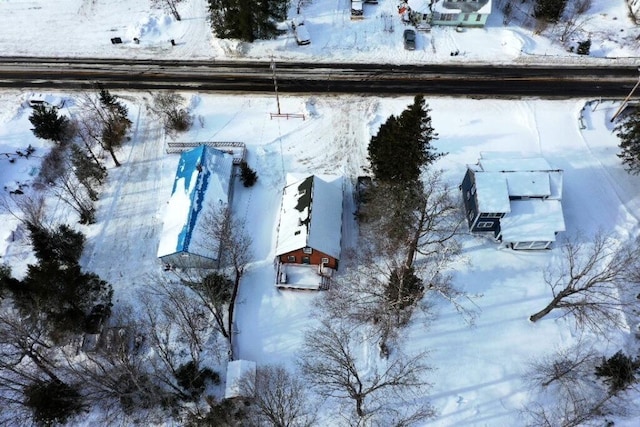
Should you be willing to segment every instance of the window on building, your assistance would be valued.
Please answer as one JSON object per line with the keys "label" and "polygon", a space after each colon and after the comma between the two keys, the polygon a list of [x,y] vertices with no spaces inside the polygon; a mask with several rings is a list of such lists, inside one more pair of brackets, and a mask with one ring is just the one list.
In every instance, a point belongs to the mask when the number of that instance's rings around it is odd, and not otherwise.
{"label": "window on building", "polygon": [[481,14],[477,14],[476,18],[476,22],[477,22],[481,21],[482,17],[482,15]]}
{"label": "window on building", "polygon": [[292,255],[289,255],[287,258],[288,262],[294,262],[296,261],[296,257]]}
{"label": "window on building", "polygon": [[482,229],[492,228],[494,224],[493,222],[487,221],[481,221],[476,224],[476,226],[477,228]]}
{"label": "window on building", "polygon": [[329,259],[328,257],[325,257],[321,258],[321,263],[323,264],[327,264],[329,263]]}
{"label": "window on building", "polygon": [[481,218],[485,218],[498,219],[502,217],[502,214],[500,213],[482,213],[481,216]]}
{"label": "window on building", "polygon": [[306,247],[304,248],[303,249],[303,253],[308,254],[312,254],[312,248],[310,247]]}
{"label": "window on building", "polygon": [[463,21],[468,21],[470,16],[470,14],[466,13],[468,14],[464,14],[463,19]]}

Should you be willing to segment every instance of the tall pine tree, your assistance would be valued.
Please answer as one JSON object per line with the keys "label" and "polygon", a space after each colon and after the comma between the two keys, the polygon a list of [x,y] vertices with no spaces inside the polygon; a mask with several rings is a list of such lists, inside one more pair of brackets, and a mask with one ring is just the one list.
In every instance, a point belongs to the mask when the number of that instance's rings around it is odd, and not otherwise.
{"label": "tall pine tree", "polygon": [[621,124],[616,127],[616,135],[620,138],[620,142],[619,146],[622,152],[618,154],[629,173],[636,175],[640,172],[640,108],[636,108],[632,113],[627,116]]}
{"label": "tall pine tree", "polygon": [[64,141],[68,131],[69,122],[67,117],[58,114],[58,110],[53,107],[49,107],[42,105],[33,106],[33,110],[29,120],[34,127],[32,130],[35,136],[39,138],[49,140],[60,143]]}
{"label": "tall pine tree", "polygon": [[120,163],[116,157],[115,150],[121,146],[124,141],[126,135],[133,123],[128,119],[128,111],[127,107],[106,89],[101,89],[99,95],[99,101],[104,110],[103,123],[103,127],[101,137],[101,143],[104,149],[108,151],[112,157],[116,166],[120,166]]}
{"label": "tall pine tree", "polygon": [[232,38],[252,42],[257,39],[270,39],[284,32],[278,29],[278,23],[286,20],[289,0],[208,0],[212,27],[216,36],[220,38]]}
{"label": "tall pine tree", "polygon": [[423,96],[419,95],[414,98],[414,103],[398,116],[390,116],[371,140],[368,149],[369,158],[374,176],[379,181],[396,184],[401,184],[409,182],[416,182],[420,177],[423,167],[432,163],[443,154],[437,153],[430,143],[438,137],[432,126],[430,112]]}
{"label": "tall pine tree", "polygon": [[566,6],[567,0],[537,0],[534,9],[534,16],[539,19],[549,22],[557,22],[560,18]]}

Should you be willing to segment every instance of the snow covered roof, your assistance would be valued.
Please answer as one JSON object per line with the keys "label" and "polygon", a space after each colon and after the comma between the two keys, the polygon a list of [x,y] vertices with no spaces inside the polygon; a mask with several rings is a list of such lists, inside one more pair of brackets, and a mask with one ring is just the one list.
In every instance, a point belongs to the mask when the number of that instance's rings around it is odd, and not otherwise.
{"label": "snow covered roof", "polygon": [[[519,158],[497,153],[483,153],[477,165],[469,167],[475,174],[478,204],[481,212],[509,212],[509,210],[498,210],[494,208],[504,207],[505,191],[508,198],[529,197],[540,197],[561,200],[562,196],[562,171],[552,168],[545,158],[537,157]],[[498,199],[503,198],[502,204]]]}
{"label": "snow covered roof", "polygon": [[555,241],[555,236],[556,232],[565,231],[565,226],[561,202],[559,200],[539,199],[529,199],[527,200],[513,200],[511,203],[511,210],[510,214],[501,219],[500,224],[502,240],[508,243],[514,242],[537,241]]}
{"label": "snow covered roof", "polygon": [[433,12],[445,14],[456,13],[476,13],[487,14],[491,13],[491,0],[461,0],[457,1],[447,0],[436,0],[431,7]]}
{"label": "snow covered roof", "polygon": [[490,213],[505,213],[510,212],[509,193],[505,176],[501,173],[480,173],[476,172],[475,176],[476,194],[476,198],[479,212]]}
{"label": "snow covered roof", "polygon": [[[290,183],[284,188],[280,214],[280,221],[277,238],[276,255],[285,254],[306,247],[310,247],[337,259],[340,257],[341,228],[342,220],[342,177],[310,175],[303,179]],[[289,177],[294,179],[294,175]]]}
{"label": "snow covered roof", "polygon": [[233,162],[233,156],[210,147],[202,146],[182,153],[179,161],[172,192],[164,217],[163,229],[158,250],[158,257],[184,252],[195,254],[214,259],[218,257],[216,253],[211,253],[211,247],[217,247],[216,242],[211,243],[211,236],[205,236],[209,243],[203,248],[204,237],[203,232],[204,225],[200,219],[208,213],[214,213],[217,209],[226,207],[229,201],[229,192]]}
{"label": "snow covered roof", "polygon": [[230,361],[227,366],[226,378],[225,397],[226,399],[238,397],[252,397],[249,387],[253,388],[251,383],[255,383],[256,371],[256,362],[245,360],[236,360],[234,361]]}

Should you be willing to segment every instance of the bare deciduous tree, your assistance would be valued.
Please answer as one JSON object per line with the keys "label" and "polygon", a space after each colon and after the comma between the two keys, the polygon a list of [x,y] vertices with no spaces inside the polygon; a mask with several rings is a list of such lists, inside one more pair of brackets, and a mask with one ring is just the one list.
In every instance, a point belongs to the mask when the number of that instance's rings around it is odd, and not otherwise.
{"label": "bare deciduous tree", "polygon": [[523,412],[529,426],[544,427],[575,427],[584,425],[598,417],[605,406],[611,404],[611,395],[595,380],[594,371],[600,357],[590,344],[580,340],[576,345],[562,349],[531,363],[524,379],[532,386],[532,390],[535,400],[527,404]]}
{"label": "bare deciduous tree", "polygon": [[57,197],[76,211],[80,219],[80,223],[85,224],[91,224],[95,222],[95,210],[91,194],[88,193],[87,188],[80,183],[73,170],[72,163],[66,152],[64,162],[65,168],[59,177],[53,184],[52,190]]}
{"label": "bare deciduous tree", "polygon": [[163,6],[167,8],[177,21],[181,21],[181,17],[177,9],[176,5],[182,1],[183,0],[154,0],[154,4],[155,4],[159,6]]}
{"label": "bare deciduous tree", "polygon": [[[211,274],[210,272],[204,277],[187,278],[184,282],[190,286],[207,306],[214,316],[222,334],[229,340],[231,356],[233,358],[234,309],[240,283],[245,271],[246,267],[252,256],[251,251],[252,239],[246,232],[243,222],[233,217],[230,208],[210,209],[200,220],[205,224],[201,244],[214,254],[218,254],[220,272]],[[224,282],[227,276],[233,278],[231,287],[226,286]],[[228,309],[226,315],[223,311],[224,306]],[[182,274],[191,274],[189,271]],[[223,322],[226,316],[226,324]]]}
{"label": "bare deciduous tree", "polygon": [[182,107],[185,102],[185,98],[181,95],[173,91],[157,92],[153,98],[153,104],[151,107],[152,111],[162,119],[165,131],[170,133],[175,132],[180,132],[188,130],[193,123],[193,117],[188,110]]}
{"label": "bare deciduous tree", "polygon": [[275,365],[266,365],[257,368],[255,382],[247,377],[241,379],[241,388],[247,390],[250,395],[254,396],[252,403],[253,410],[250,415],[255,425],[270,425],[284,427],[309,427],[315,424],[316,412],[310,401],[305,383],[298,377],[294,375],[281,366]]}
{"label": "bare deciduous tree", "polygon": [[[338,322],[334,323],[324,320],[318,328],[311,331],[306,335],[299,362],[302,373],[322,397],[352,400],[355,405],[355,419],[376,420],[384,424],[384,420],[394,420],[396,425],[408,420],[426,419],[435,415],[433,409],[426,403],[414,407],[409,402],[424,398],[428,384],[423,376],[430,370],[425,363],[426,356],[424,352],[411,357],[398,353],[379,364],[372,361],[366,364],[357,358],[354,352],[355,345],[367,345],[366,342],[358,342],[355,338],[357,331],[346,327]],[[405,409],[411,412],[402,413]]]}
{"label": "bare deciduous tree", "polygon": [[605,236],[602,232],[598,232],[589,243],[581,240],[580,236],[569,237],[561,245],[560,263],[545,270],[544,278],[552,293],[553,297],[547,306],[529,317],[532,322],[538,321],[554,310],[559,309],[575,318],[578,325],[587,327],[596,331],[601,331],[608,326],[620,324],[624,312],[628,304],[621,295],[621,291],[629,288],[631,284],[638,283],[640,278],[635,274],[637,263],[640,258],[640,248],[636,242],[618,246],[614,240]]}

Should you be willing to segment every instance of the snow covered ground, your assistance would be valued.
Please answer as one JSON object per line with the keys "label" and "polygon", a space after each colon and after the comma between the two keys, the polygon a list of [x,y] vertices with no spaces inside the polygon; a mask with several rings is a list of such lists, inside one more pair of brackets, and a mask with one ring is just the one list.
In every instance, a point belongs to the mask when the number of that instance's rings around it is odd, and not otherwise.
{"label": "snow covered ground", "polygon": [[[337,173],[353,179],[363,171],[369,138],[388,115],[401,112],[411,98],[287,97],[281,99],[283,111],[307,114],[305,119],[270,119],[276,106],[274,97],[256,96],[251,97],[188,95],[200,122],[180,140],[241,140],[247,144],[249,164],[257,170],[260,181],[250,190],[237,184],[233,207],[254,239],[254,258],[242,283],[237,310],[237,356],[262,363],[294,361],[315,302],[323,294],[275,290],[273,264],[278,207],[287,172]],[[553,316],[531,325],[527,317],[545,305],[550,295],[542,280],[542,268],[558,255],[556,250],[530,253],[502,249],[487,239],[469,236],[465,244],[465,262],[456,266],[456,283],[471,294],[477,294],[480,313],[475,326],[469,327],[450,307],[442,306],[439,317],[428,326],[418,318],[407,332],[408,349],[430,349],[430,364],[436,369],[430,379],[434,385],[431,398],[440,415],[430,426],[519,425],[518,411],[529,396],[520,376],[530,359],[569,345],[577,339],[568,323]],[[601,228],[622,240],[635,237],[640,209],[639,178],[626,174],[616,157],[617,141],[608,122],[618,105],[611,102],[585,104],[585,100],[557,101],[530,100],[514,101],[467,100],[438,98],[428,100],[439,139],[436,148],[450,153],[436,163],[452,186],[460,183],[467,163],[475,163],[481,151],[537,153],[565,172],[563,204],[568,233],[582,231],[588,235]],[[114,302],[135,303],[137,286],[143,286],[148,273],[163,273],[156,255],[163,211],[169,198],[178,155],[165,155],[165,140],[158,123],[145,113],[143,94],[128,94],[133,125],[132,140],[118,153],[124,165],[111,171],[98,205],[98,223],[81,229],[89,236],[82,263],[115,286]],[[5,93],[0,96],[0,152],[10,153],[32,143],[40,156],[47,146],[31,135],[22,93]],[[18,222],[5,212],[0,216],[0,251],[3,261],[18,267],[29,260],[27,237],[13,234]],[[38,158],[17,158],[13,164],[0,157],[0,178],[5,186],[17,180],[27,183]],[[635,337],[626,330],[598,345],[608,355],[622,348],[636,349]],[[345,215],[345,249],[355,244],[355,224],[351,215]]]}
{"label": "snow covered ground", "polygon": [[[20,0],[0,2],[0,51],[4,55],[82,56],[189,59],[294,59],[320,61],[364,61],[394,63],[461,62],[559,62],[582,61],[635,63],[640,55],[637,39],[640,31],[628,18],[625,0],[594,0],[580,35],[591,33],[593,58],[578,57],[547,36],[561,29],[551,28],[538,35],[520,25],[526,11],[515,16],[506,27],[498,7],[485,28],[457,33],[453,28],[434,28],[430,34],[420,33],[416,52],[402,49],[402,27],[394,0],[381,0],[377,6],[366,4],[364,21],[350,21],[347,0],[314,1],[303,10],[313,43],[297,47],[291,33],[252,45],[214,39],[207,23],[206,0],[188,0],[179,5],[182,21],[176,21],[166,11],[150,8],[148,0]],[[242,141],[247,144],[249,165],[258,171],[259,183],[250,189],[235,185],[234,209],[253,237],[254,258],[242,282],[236,315],[238,356],[261,363],[292,363],[320,293],[282,292],[275,290],[273,262],[278,209],[287,172],[339,174],[351,179],[363,173],[368,141],[388,115],[401,112],[412,100],[404,97],[285,96],[281,98],[282,112],[305,113],[306,119],[271,119],[268,114],[277,110],[273,96],[221,96],[185,93],[198,119],[184,141]],[[439,317],[428,326],[418,318],[406,333],[409,350],[429,349],[433,388],[430,397],[439,414],[432,426],[521,426],[519,410],[531,397],[520,376],[532,358],[570,345],[578,339],[568,323],[553,314],[533,325],[527,317],[547,303],[550,295],[542,280],[542,269],[558,256],[557,250],[527,253],[503,249],[483,238],[467,236],[464,252],[467,262],[456,265],[455,282],[477,298],[480,316],[471,328],[449,307],[442,305]],[[617,140],[608,121],[619,104],[608,101],[482,100],[430,98],[434,125],[440,137],[435,146],[449,154],[436,163],[452,186],[460,183],[467,163],[475,163],[482,151],[536,153],[564,171],[564,211],[567,233],[584,232],[587,236],[602,228],[622,241],[636,237],[640,210],[640,178],[626,174],[617,157]],[[99,201],[96,225],[79,227],[88,237],[82,264],[115,286],[114,302],[136,303],[136,286],[143,286],[150,273],[164,274],[156,256],[163,216],[179,156],[165,154],[165,137],[160,124],[146,110],[147,93],[117,93],[126,99],[133,124],[130,141],[117,153],[124,166],[111,169]],[[28,193],[42,156],[51,145],[32,136],[27,103],[29,91],[0,91],[0,191],[4,196],[18,188]],[[0,255],[19,275],[33,258],[24,231],[10,214],[0,211]],[[620,348],[636,351],[635,320],[630,318],[629,329],[598,343],[603,354],[612,354]],[[357,228],[350,213],[344,219],[344,250],[356,244]],[[64,114],[73,114],[75,93],[51,93],[65,100]],[[51,214],[63,219],[68,210],[58,201],[50,199]],[[30,144],[37,150],[28,158],[18,155]],[[639,419],[618,420],[615,425],[637,425]],[[123,37],[123,45],[111,45],[111,37]],[[462,52],[456,58],[449,55],[454,49]]]}
{"label": "snow covered ground", "polygon": [[[599,63],[614,62],[634,63],[640,55],[637,40],[640,30],[631,20],[626,0],[594,0],[590,9],[569,28],[564,25],[550,26],[538,34],[530,17],[532,2],[514,2],[510,19],[505,19],[502,6],[506,0],[494,0],[492,13],[485,28],[457,32],[455,28],[435,27],[430,34],[419,32],[416,51],[404,51],[402,40],[403,24],[398,13],[398,0],[380,0],[378,5],[365,4],[364,10],[365,19],[357,21],[350,20],[350,0],[312,1],[301,8],[312,42],[306,46],[297,46],[289,21],[281,24],[288,31],[274,40],[260,41],[250,44],[214,38],[209,25],[206,0],[185,0],[177,5],[182,21],[178,21],[168,12],[155,6],[148,0],[69,0],[54,2],[47,0],[13,0],[0,2],[0,16],[4,17],[0,32],[0,51],[4,55],[116,57],[194,59],[243,59],[266,60],[270,57],[314,61],[346,61],[400,63],[475,62],[580,62],[590,61]],[[566,51],[588,37],[592,39],[591,56],[587,58]],[[124,43],[113,46],[109,40],[119,36]],[[288,18],[296,16],[295,1]],[[452,51],[460,51],[460,56],[450,57]],[[566,34],[564,43],[559,42],[562,33]]]}

